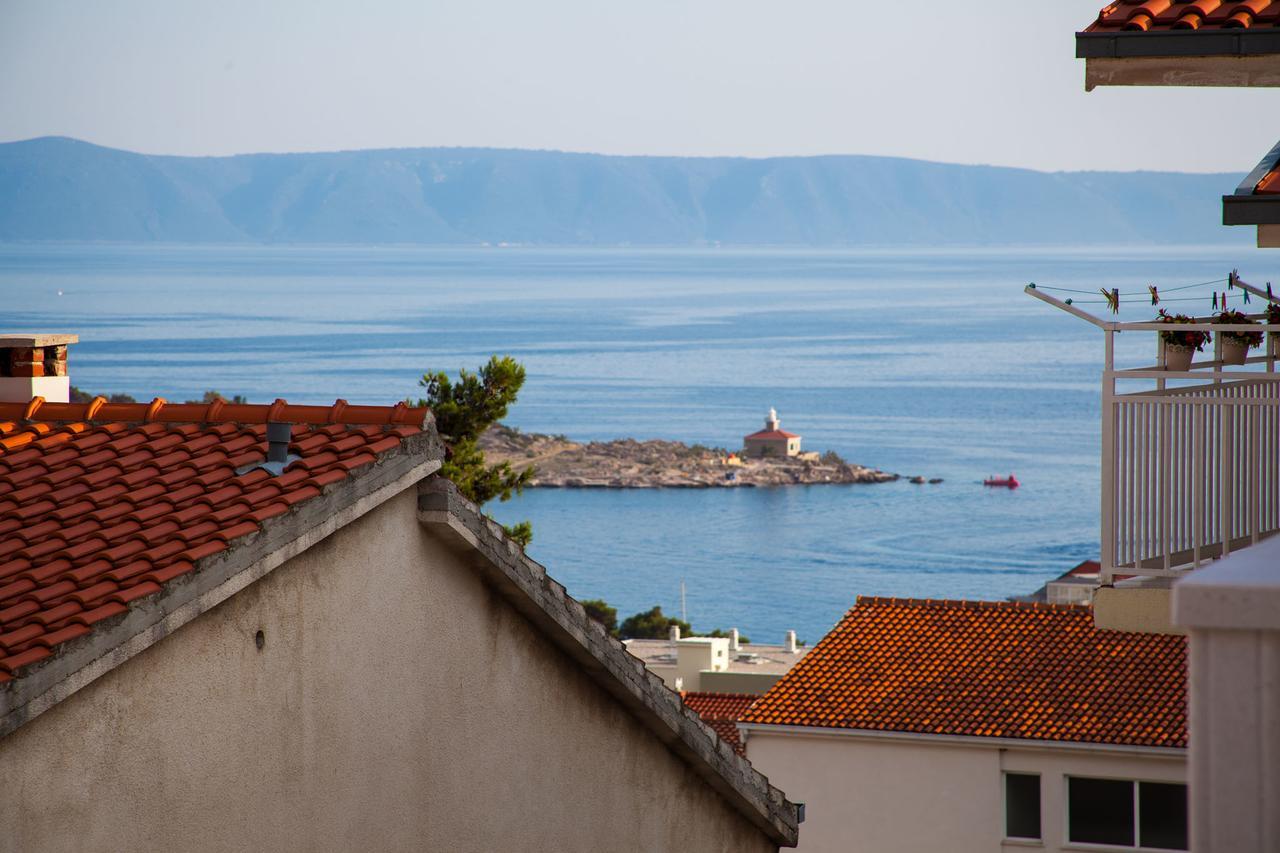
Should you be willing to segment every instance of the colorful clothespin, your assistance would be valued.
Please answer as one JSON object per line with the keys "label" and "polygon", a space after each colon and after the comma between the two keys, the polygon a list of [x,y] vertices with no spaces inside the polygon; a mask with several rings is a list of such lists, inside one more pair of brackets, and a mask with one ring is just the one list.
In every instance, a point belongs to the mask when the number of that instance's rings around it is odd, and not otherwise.
{"label": "colorful clothespin", "polygon": [[1243,304],[1250,304],[1251,300],[1249,290],[1242,290]]}
{"label": "colorful clothespin", "polygon": [[1218,308],[1218,297],[1216,289],[1212,295],[1212,307],[1215,312]]}
{"label": "colorful clothespin", "polygon": [[1267,296],[1269,300],[1273,298],[1271,286],[1270,282],[1267,282],[1266,286],[1266,290]]}
{"label": "colorful clothespin", "polygon": [[1229,274],[1227,281],[1228,289],[1233,289],[1238,280],[1238,271],[1233,269]]}
{"label": "colorful clothespin", "polygon": [[1118,313],[1120,301],[1120,293],[1117,287],[1110,290],[1100,289],[1100,291],[1105,298],[1108,306],[1111,310],[1113,314]]}
{"label": "colorful clothespin", "polygon": [[1149,285],[1148,289],[1150,293],[1151,301],[1151,305],[1155,306],[1159,304],[1159,296],[1157,287],[1154,285]]}

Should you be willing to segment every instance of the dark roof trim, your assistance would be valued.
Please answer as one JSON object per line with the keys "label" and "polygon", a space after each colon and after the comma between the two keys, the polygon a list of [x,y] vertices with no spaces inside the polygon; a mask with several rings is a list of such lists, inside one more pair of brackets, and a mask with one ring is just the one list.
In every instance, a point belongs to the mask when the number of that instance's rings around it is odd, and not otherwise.
{"label": "dark roof trim", "polygon": [[1280,166],[1280,143],[1279,141],[1244,179],[1232,195],[1223,196],[1223,225],[1247,225],[1280,224],[1280,195],[1255,195],[1255,189],[1266,176]]}
{"label": "dark roof trim", "polygon": [[1264,29],[1200,30],[1141,32],[1076,33],[1076,58],[1105,58],[1221,56],[1249,57],[1280,53],[1280,28]]}

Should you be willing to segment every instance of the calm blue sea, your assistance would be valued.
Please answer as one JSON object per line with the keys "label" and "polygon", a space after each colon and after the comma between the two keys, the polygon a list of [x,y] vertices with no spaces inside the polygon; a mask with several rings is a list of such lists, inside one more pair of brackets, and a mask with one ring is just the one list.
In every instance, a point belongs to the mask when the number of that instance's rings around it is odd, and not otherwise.
{"label": "calm blue sea", "polygon": [[[533,520],[533,554],[577,597],[604,597],[626,614],[658,604],[678,614],[683,580],[688,618],[700,629],[737,626],[758,641],[779,641],[788,627],[816,641],[861,594],[995,599],[1026,592],[1097,551],[1100,332],[1021,293],[1028,281],[1080,289],[1162,287],[1219,278],[1236,266],[1248,280],[1271,278],[1264,255],[1252,250],[1209,249],[892,251],[437,249],[412,248],[0,245],[0,328],[80,333],[71,355],[72,382],[87,390],[187,400],[210,388],[266,400],[389,403],[412,394],[423,370],[475,367],[493,353],[511,354],[527,364],[529,379],[509,422],[523,429],[589,439],[660,437],[732,447],[775,405],[786,429],[802,434],[807,449],[834,449],[851,460],[902,473],[944,477],[944,484],[687,491],[537,491],[489,509],[502,521]],[[1015,492],[982,488],[983,476],[1014,471],[1025,486]],[[1151,308],[1126,303],[1123,319],[1149,318]]]}

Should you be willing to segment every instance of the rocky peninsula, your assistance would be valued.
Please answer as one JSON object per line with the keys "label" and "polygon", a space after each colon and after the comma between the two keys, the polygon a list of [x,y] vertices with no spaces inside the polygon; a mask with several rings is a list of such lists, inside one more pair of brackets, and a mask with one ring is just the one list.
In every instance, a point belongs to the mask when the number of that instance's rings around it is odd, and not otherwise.
{"label": "rocky peninsula", "polygon": [[749,460],[723,449],[672,441],[621,439],[605,442],[576,443],[566,437],[521,432],[498,423],[481,437],[480,445],[488,462],[508,462],[517,469],[533,465],[537,471],[529,487],[556,488],[723,488],[818,484],[860,484],[888,482],[900,479],[899,475],[846,462],[834,453]]}

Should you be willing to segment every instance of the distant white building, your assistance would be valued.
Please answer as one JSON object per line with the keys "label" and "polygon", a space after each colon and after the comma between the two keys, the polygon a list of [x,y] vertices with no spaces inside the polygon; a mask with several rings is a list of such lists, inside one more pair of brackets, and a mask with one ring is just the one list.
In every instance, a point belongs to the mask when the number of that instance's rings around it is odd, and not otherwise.
{"label": "distant white building", "polygon": [[751,458],[774,457],[792,457],[800,455],[801,436],[780,429],[780,423],[775,409],[771,407],[765,422],[765,429],[751,434],[744,437],[744,456]]}

